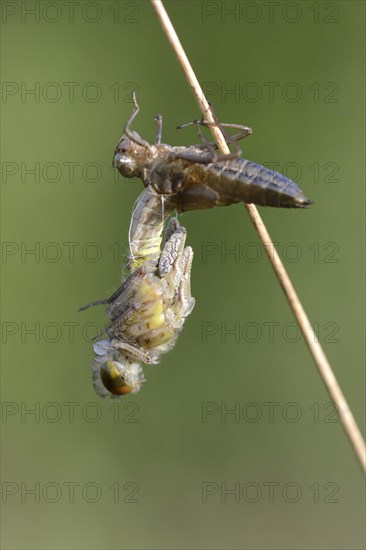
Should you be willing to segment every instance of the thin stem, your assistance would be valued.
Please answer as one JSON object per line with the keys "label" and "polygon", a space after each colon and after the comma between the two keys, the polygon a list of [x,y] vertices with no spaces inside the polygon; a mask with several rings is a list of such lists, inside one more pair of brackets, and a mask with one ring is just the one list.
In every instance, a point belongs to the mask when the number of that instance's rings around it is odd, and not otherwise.
{"label": "thin stem", "polygon": [[[250,204],[245,204],[246,209],[267,253],[270,262],[281,285],[286,297],[304,337],[306,343],[328,392],[332,400],[336,405],[342,425],[350,441],[356,456],[366,473],[366,449],[362,436],[351,411],[324,352],[320,344],[316,339],[309,320],[287,273],[275,248],[272,240],[255,206]],[[213,115],[196,76],[161,0],[150,0],[153,8],[168,40],[179,62],[198,105],[205,120],[211,123],[215,123]],[[223,154],[229,154],[229,149],[223,135],[217,125],[209,126],[214,139]]]}

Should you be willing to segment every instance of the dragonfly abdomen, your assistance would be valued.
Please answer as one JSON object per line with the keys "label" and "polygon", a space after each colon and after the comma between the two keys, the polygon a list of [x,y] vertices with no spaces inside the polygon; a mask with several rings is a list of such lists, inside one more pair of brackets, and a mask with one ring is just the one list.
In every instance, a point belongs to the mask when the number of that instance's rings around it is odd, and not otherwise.
{"label": "dragonfly abdomen", "polygon": [[207,186],[214,187],[218,186],[220,195],[235,202],[240,202],[253,203],[262,206],[298,208],[305,207],[313,203],[304,194],[300,188],[289,178],[277,172],[268,169],[254,162],[239,158],[221,163],[214,163],[207,166]]}

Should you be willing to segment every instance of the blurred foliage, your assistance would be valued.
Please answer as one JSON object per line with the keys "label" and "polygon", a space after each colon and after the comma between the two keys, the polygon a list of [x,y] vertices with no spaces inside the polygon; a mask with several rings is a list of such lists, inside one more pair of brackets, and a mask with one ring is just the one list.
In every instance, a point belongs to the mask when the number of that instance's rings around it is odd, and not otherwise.
{"label": "blurred foliage", "polygon": [[[117,405],[97,398],[91,387],[89,369],[95,325],[107,322],[103,308],[76,314],[78,307],[115,289],[121,277],[131,210],[142,183],[121,181],[110,168],[113,151],[131,107],[129,93],[136,88],[141,110],[134,127],[146,139],[153,141],[155,112],[164,114],[164,142],[184,145],[198,140],[192,128],[177,133],[175,126],[199,116],[197,106],[148,2],[105,2],[71,4],[47,2],[2,2],[2,52],[2,153],[3,169],[2,196],[3,282],[2,288],[3,484],[3,547],[11,549],[158,548],[309,548],[363,548],[364,513],[359,468],[339,423],[334,419],[327,395],[242,205],[184,215],[181,219],[195,253],[191,285],[197,304],[175,347],[158,366],[144,368],[147,381],[139,394]],[[364,2],[279,2],[192,2],[170,1],[165,3],[200,80],[221,121],[245,123],[253,128],[253,135],[242,143],[245,157],[288,173],[316,203],[307,211],[260,209],[359,423],[364,417],[364,139]]]}

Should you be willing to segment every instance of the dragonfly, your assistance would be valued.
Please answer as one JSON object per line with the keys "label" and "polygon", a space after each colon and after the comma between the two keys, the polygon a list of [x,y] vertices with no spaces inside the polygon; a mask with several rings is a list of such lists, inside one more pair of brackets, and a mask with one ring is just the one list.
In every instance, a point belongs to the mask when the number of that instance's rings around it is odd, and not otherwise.
{"label": "dragonfly", "polygon": [[130,275],[108,299],[92,302],[81,308],[83,310],[98,304],[106,304],[110,323],[103,332],[107,332],[108,338],[95,343],[93,347],[95,355],[92,365],[92,373],[94,388],[99,395],[115,398],[139,391],[144,379],[141,363],[148,364],[157,364],[161,356],[173,347],[187,317],[193,309],[195,301],[191,295],[190,278],[193,255],[191,247],[185,245],[187,233],[185,227],[181,226],[176,218],[171,218],[164,231],[164,223],[174,207],[168,208],[160,196],[154,190],[146,189],[136,202],[132,214],[129,235],[129,244],[130,252],[128,260]]}
{"label": "dragonfly", "polygon": [[[173,146],[161,143],[162,133],[162,115],[155,115],[156,131],[155,143],[151,144],[145,140],[135,131],[131,130],[131,125],[140,110],[134,93],[132,94],[134,109],[124,126],[123,134],[115,149],[112,165],[126,178],[140,178],[146,188],[154,188],[156,192],[173,201],[178,212],[224,206],[242,202],[264,206],[290,208],[305,208],[313,203],[293,181],[285,176],[249,160],[240,157],[241,151],[237,144],[239,140],[252,134],[252,129],[244,125],[227,123],[219,123],[215,116],[215,123],[223,132],[227,142],[235,147],[235,151],[227,155],[219,155],[216,151],[217,145],[205,139],[200,128],[213,125],[203,119],[179,126],[179,128],[195,125],[201,139],[201,144],[188,146]],[[224,128],[239,129],[238,133],[232,136],[226,135]]]}

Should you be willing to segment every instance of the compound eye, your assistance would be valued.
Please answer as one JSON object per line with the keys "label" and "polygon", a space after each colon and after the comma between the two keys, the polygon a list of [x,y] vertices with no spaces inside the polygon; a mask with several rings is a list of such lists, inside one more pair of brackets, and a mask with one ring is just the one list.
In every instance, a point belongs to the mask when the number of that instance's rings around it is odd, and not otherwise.
{"label": "compound eye", "polygon": [[108,361],[101,367],[100,376],[101,380],[104,386],[111,394],[116,395],[123,395],[131,393],[133,389],[126,381],[126,377],[123,375],[118,367],[118,363],[112,361]]}
{"label": "compound eye", "polygon": [[137,170],[137,166],[135,161],[130,157],[119,150],[114,157],[113,166],[118,169],[122,176],[129,178],[135,177]]}

